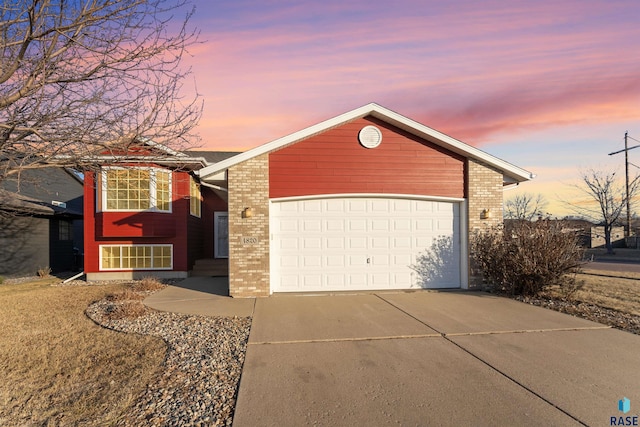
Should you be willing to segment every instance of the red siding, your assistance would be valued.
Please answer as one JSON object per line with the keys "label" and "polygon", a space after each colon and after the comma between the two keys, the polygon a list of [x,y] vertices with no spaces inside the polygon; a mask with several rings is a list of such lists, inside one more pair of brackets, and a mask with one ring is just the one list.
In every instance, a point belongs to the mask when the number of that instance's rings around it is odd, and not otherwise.
{"label": "red siding", "polygon": [[[186,271],[190,268],[187,249],[189,230],[190,226],[202,230],[206,225],[197,225],[204,219],[190,218],[189,209],[189,177],[186,172],[174,171],[172,179],[172,213],[142,212],[97,212],[96,205],[96,197],[95,176],[94,172],[85,172],[85,202],[84,206],[85,246],[85,272],[99,272],[99,245],[110,244],[173,244],[173,269],[177,271]],[[201,244],[199,249],[191,254],[196,257],[198,252],[202,253]]]}
{"label": "red siding", "polygon": [[[421,140],[403,131],[369,116],[334,128],[269,154],[270,198],[341,193],[363,193],[408,194],[463,198],[465,194],[465,159],[425,140]],[[383,133],[382,143],[377,148],[366,149],[358,141],[358,133],[365,125],[376,125]]]}

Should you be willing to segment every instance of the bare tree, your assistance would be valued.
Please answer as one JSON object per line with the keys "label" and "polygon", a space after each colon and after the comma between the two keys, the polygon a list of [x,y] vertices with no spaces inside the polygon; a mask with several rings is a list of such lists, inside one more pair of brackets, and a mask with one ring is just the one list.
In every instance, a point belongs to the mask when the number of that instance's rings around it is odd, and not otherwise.
{"label": "bare tree", "polygon": [[[617,224],[626,206],[627,200],[627,193],[624,182],[619,181],[616,176],[616,172],[608,172],[597,170],[589,170],[581,173],[581,180],[583,185],[577,187],[588,197],[587,202],[573,203],[571,205],[574,209],[582,215],[602,224],[604,228],[605,244],[608,253],[612,253],[611,233],[613,226]],[[630,181],[628,197],[631,202],[639,190],[640,176],[637,176]]]}
{"label": "bare tree", "polygon": [[0,17],[0,181],[25,169],[45,166],[55,160],[65,166],[72,166],[98,152],[120,152],[146,138],[176,148],[193,143],[192,131],[201,116],[202,104],[196,94],[192,100],[183,100],[180,91],[191,70],[181,68],[180,62],[189,47],[198,42],[196,32],[187,28],[193,9],[185,9],[186,0],[2,0]]}
{"label": "bare tree", "polygon": [[506,200],[504,207],[504,217],[508,219],[514,219],[531,221],[535,218],[544,215],[544,211],[548,203],[544,197],[540,194],[535,195],[528,193],[522,193]]}

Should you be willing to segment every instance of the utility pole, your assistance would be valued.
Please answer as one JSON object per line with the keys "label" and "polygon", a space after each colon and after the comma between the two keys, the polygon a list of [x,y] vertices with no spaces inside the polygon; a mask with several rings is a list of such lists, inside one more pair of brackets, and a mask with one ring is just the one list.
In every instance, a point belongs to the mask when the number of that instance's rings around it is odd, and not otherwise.
{"label": "utility pole", "polygon": [[626,131],[624,136],[625,150],[625,162],[626,194],[626,220],[627,226],[625,230],[625,237],[629,237],[631,230],[630,202],[629,187],[629,171],[628,150],[629,152],[628,145],[628,131]]}
{"label": "utility pole", "polygon": [[625,237],[629,237],[631,229],[631,213],[630,209],[629,184],[629,170],[628,151],[632,149],[640,147],[640,145],[636,145],[632,147],[628,147],[628,131],[625,132],[624,140],[625,148],[621,150],[614,152],[608,154],[613,155],[623,152],[625,153],[625,167],[626,189],[626,220]]}

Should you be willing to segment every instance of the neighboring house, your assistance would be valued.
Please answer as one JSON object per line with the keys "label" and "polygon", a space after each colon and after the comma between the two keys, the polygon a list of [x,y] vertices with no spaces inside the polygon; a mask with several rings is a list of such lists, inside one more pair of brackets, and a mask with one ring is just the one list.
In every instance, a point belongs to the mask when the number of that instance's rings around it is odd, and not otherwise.
{"label": "neighboring house", "polygon": [[8,177],[0,185],[0,275],[10,276],[15,275],[34,274],[40,269],[50,268],[53,273],[81,270],[83,239],[82,213],[83,209],[83,184],[81,176],[73,171],[57,167],[24,170],[18,175]]}
{"label": "neighboring house", "polygon": [[[274,292],[292,292],[427,288],[468,288],[474,286],[469,267],[469,234],[502,221],[503,188],[534,178],[529,172],[378,105],[372,103],[245,152],[208,162],[201,152],[174,153],[166,158],[152,153],[101,159],[105,165],[97,175],[86,173],[85,199],[86,269],[88,279],[133,277],[151,274],[167,277],[187,277],[199,258],[228,259],[229,295],[236,297],[267,296]],[[431,252],[446,259],[441,271],[429,278],[420,277],[412,267],[420,255]],[[201,188],[203,204],[200,215],[193,215],[193,202],[200,199],[195,189]]]}
{"label": "neighboring house", "polygon": [[[604,248],[606,243],[605,239],[604,228],[603,226],[595,226],[591,228],[591,248]],[[624,227],[620,226],[612,227],[611,232],[611,241],[612,247],[623,248],[621,247],[626,247],[624,232]]]}

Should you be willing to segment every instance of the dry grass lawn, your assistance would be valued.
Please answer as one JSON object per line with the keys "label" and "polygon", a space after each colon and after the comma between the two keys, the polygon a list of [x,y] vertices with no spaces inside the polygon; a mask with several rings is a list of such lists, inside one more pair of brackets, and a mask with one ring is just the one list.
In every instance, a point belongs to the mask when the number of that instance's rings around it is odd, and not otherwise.
{"label": "dry grass lawn", "polygon": [[157,338],[113,332],[98,326],[85,316],[84,311],[91,302],[99,300],[110,294],[123,290],[124,285],[51,287],[52,279],[24,284],[0,284],[0,389],[0,425],[112,425],[134,403],[135,399],[160,371],[166,349],[164,342]]}
{"label": "dry grass lawn", "polygon": [[585,272],[594,274],[582,274],[578,275],[578,279],[584,281],[584,285],[582,289],[576,292],[574,299],[638,316],[640,316],[640,273],[615,273],[615,275],[625,277],[608,277],[603,274],[608,274],[613,275],[614,273],[599,271],[585,270]]}

